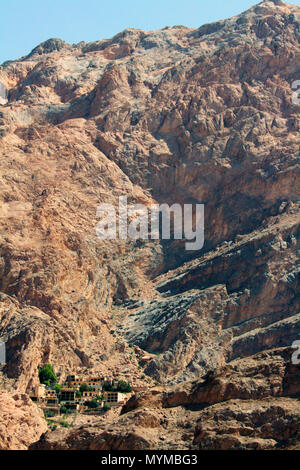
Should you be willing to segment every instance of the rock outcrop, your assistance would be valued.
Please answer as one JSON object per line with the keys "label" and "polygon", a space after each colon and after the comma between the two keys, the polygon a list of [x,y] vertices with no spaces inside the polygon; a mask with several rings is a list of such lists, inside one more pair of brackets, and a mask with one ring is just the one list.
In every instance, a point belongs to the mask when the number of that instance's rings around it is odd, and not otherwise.
{"label": "rock outcrop", "polygon": [[197,425],[195,433],[195,443],[199,443],[201,449],[212,450],[233,450],[237,449],[242,450],[266,450],[278,447],[278,443],[285,443],[299,435],[300,417],[300,408],[297,401],[289,399],[269,399],[256,402],[248,402],[236,400],[231,400],[225,405],[214,405],[205,412],[202,413]]}
{"label": "rock outcrop", "polygon": [[30,444],[38,440],[41,435],[48,429],[42,413],[34,403],[30,400],[29,396],[19,393],[12,395],[3,390],[0,390],[0,450],[26,450]]}

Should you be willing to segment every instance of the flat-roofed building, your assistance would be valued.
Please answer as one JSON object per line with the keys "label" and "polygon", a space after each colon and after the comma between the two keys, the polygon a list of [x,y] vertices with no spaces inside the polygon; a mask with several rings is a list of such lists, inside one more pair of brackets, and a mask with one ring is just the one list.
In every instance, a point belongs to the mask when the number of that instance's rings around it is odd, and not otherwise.
{"label": "flat-roofed building", "polygon": [[75,387],[75,388],[79,387],[82,382],[83,382],[82,378],[74,374],[75,375],[68,375],[66,378],[66,383],[68,387]]}
{"label": "flat-roofed building", "polygon": [[98,376],[91,376],[85,380],[85,382],[88,386],[94,390],[102,390],[103,385],[106,380],[106,377]]}
{"label": "flat-roofed building", "polygon": [[65,387],[61,389],[60,394],[60,398],[62,402],[74,402],[76,397],[76,390],[72,389],[74,388],[67,387],[69,388]]}
{"label": "flat-roofed building", "polygon": [[30,397],[32,401],[38,402],[43,401],[44,397],[45,399],[46,388],[44,384],[38,384],[31,392]]}
{"label": "flat-roofed building", "polygon": [[85,391],[83,392],[82,393],[82,399],[85,400],[90,400],[94,398],[98,395],[98,392],[96,391]]}
{"label": "flat-roofed building", "polygon": [[127,400],[127,395],[119,392],[104,391],[106,392],[103,392],[104,400],[106,403],[113,406],[114,405],[120,405],[124,404]]}
{"label": "flat-roofed building", "polygon": [[68,409],[77,411],[78,409],[79,411],[79,403],[77,403],[73,401],[67,401],[63,403],[63,406]]}
{"label": "flat-roofed building", "polygon": [[41,401],[47,405],[47,407],[51,405],[56,406],[58,405],[58,400],[57,395],[55,390],[50,389],[46,389],[45,392],[44,397],[39,401]]}
{"label": "flat-roofed building", "polygon": [[59,415],[60,413],[60,405],[58,404],[45,404],[43,407],[44,410],[48,410],[52,412],[53,412],[54,415]]}

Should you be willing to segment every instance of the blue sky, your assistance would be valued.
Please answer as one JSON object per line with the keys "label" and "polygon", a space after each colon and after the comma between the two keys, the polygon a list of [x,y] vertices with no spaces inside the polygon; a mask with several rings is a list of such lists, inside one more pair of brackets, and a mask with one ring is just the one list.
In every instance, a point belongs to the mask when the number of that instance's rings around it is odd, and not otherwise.
{"label": "blue sky", "polygon": [[[165,26],[182,25],[197,27],[205,23],[232,16],[259,2],[259,0],[124,0],[60,0],[0,0],[0,64],[6,60],[15,59],[27,54],[38,44],[52,37],[58,37],[70,43],[76,43],[82,41],[91,41],[108,38],[128,27],[133,27],[147,30],[158,29]],[[300,0],[291,0],[290,3],[300,4]]]}

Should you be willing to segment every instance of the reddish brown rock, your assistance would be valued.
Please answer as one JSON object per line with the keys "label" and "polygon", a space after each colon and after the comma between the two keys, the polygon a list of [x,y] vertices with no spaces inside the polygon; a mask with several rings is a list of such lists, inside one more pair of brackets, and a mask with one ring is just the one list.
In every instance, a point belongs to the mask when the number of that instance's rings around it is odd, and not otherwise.
{"label": "reddish brown rock", "polygon": [[195,430],[195,443],[198,443],[201,449],[212,450],[263,450],[275,448],[283,445],[290,440],[300,437],[300,408],[298,400],[286,399],[268,399],[259,401],[230,400],[224,404],[214,405],[202,413]]}
{"label": "reddish brown rock", "polygon": [[44,433],[47,429],[47,425],[42,413],[26,394],[22,394],[20,393],[12,395],[3,390],[0,390],[0,450],[26,450],[30,444],[38,440],[42,433]]}

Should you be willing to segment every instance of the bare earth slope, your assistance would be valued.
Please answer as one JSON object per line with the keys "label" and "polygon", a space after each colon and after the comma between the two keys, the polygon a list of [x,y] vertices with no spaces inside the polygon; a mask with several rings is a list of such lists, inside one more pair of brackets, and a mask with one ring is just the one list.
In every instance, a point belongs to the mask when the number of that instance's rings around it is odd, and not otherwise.
{"label": "bare earth slope", "polygon": [[[19,60],[4,64],[0,69],[0,79],[8,88],[8,101],[0,106],[0,340],[7,343],[7,365],[1,368],[0,384],[7,389],[28,393],[38,381],[37,366],[50,361],[62,380],[67,373],[91,371],[128,379],[136,384],[153,386],[155,380],[167,390],[192,382],[201,383],[205,375],[235,362],[282,347],[287,347],[299,338],[300,318],[299,297],[299,196],[300,192],[299,157],[300,106],[292,102],[292,83],[300,78],[300,8],[280,1],[265,1],[238,16],[194,29],[178,26],[150,32],[128,29],[109,40],[71,45],[57,39],[50,39]],[[187,252],[182,241],[100,241],[96,236],[96,210],[99,203],[117,203],[118,195],[128,195],[128,203],[205,203],[205,245],[199,252]],[[228,408],[226,412],[234,424],[220,433],[240,434],[236,406],[241,406],[243,417],[257,412],[263,421],[269,407],[278,406],[291,424],[291,432],[285,437],[280,434],[285,424],[257,434],[261,448],[272,447],[297,434],[297,393],[275,395],[268,389],[261,398],[253,394],[238,396],[227,391]],[[220,423],[222,393],[216,402],[200,413],[193,411],[192,421],[198,420],[197,429],[186,433],[186,446],[254,448],[257,444],[245,443],[245,436],[222,444],[215,436],[215,422]],[[151,447],[176,447],[176,420],[168,420],[168,431],[171,441],[167,444],[150,433]],[[130,449],[139,438],[132,434],[118,445]],[[183,421],[191,418],[186,408],[179,408]],[[115,445],[105,437],[103,446]],[[291,358],[286,356],[284,360],[287,368]],[[158,420],[150,405],[148,412]],[[150,359],[145,362],[142,358],[147,353]]]}

